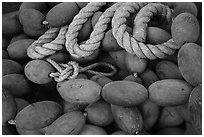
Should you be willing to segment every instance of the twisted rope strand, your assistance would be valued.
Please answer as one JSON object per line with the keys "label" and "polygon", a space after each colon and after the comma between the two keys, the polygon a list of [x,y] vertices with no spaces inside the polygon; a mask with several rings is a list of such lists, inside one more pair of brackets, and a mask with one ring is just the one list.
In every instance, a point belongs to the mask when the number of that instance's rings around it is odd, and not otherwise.
{"label": "twisted rope strand", "polygon": [[[171,17],[171,14],[168,8],[168,7],[158,3],[152,3],[142,7],[138,6],[142,3],[133,3],[129,4],[125,4],[122,6],[116,11],[114,16],[112,20],[112,31],[113,35],[120,46],[125,49],[128,53],[134,54],[140,58],[147,58],[152,60],[158,58],[163,58],[167,56],[165,55],[171,55],[176,51],[174,50],[179,48],[173,40],[173,39],[168,40],[168,41],[161,44],[156,45],[146,44],[144,42],[146,38],[146,34],[147,22],[149,22],[151,17],[155,14],[152,13],[159,13],[168,20],[170,21]],[[130,13],[135,13],[133,12],[140,10],[138,9],[142,8],[138,13],[134,21],[134,25],[133,38],[126,30],[127,26],[126,25],[126,18],[130,16]],[[132,9],[134,8],[135,10]]]}
{"label": "twisted rope strand", "polygon": [[[113,27],[112,31],[113,35],[116,39],[119,45],[123,48],[124,45],[122,45],[122,38],[124,38],[120,35],[116,35],[117,33],[121,33],[119,34],[126,32],[126,27],[127,29],[126,23],[127,19],[126,18],[130,16],[131,13],[136,13],[143,7],[149,3],[143,2],[129,2],[122,5],[122,6],[117,9],[113,17],[112,22],[112,29]],[[119,28],[120,25],[120,29],[116,29]]]}
{"label": "twisted rope strand", "polygon": [[[108,26],[108,23],[110,23],[112,18],[113,17],[115,12],[123,3],[119,3],[121,2],[117,3],[116,3],[109,8],[105,10],[105,11],[100,17],[94,28],[94,29],[91,34],[89,39],[83,44],[79,45],[78,47],[74,47],[75,49],[75,53],[79,56],[83,55],[87,56],[89,56],[97,49],[98,49],[101,43],[101,42],[105,35],[105,32]],[[85,55],[84,52],[84,51],[90,51]]]}
{"label": "twisted rope strand", "polygon": [[77,42],[77,37],[79,33],[79,31],[82,27],[85,22],[97,11],[103,6],[107,3],[103,2],[92,2],[90,3],[89,3],[82,9],[80,11],[74,18],[72,22],[70,24],[68,30],[66,34],[66,43],[65,43],[67,51],[74,57],[79,58],[80,56],[84,56],[83,57],[90,54],[89,51],[85,51],[80,55],[76,54],[76,47],[80,47],[79,46]]}
{"label": "twisted rope strand", "polygon": [[[92,64],[86,67],[84,67],[82,68],[81,66],[79,72],[86,72],[90,74],[98,75],[109,76],[113,76],[117,71],[117,69],[112,65],[108,63],[102,62],[99,62]],[[99,66],[105,66],[110,68],[114,71],[107,73],[94,71],[90,69],[92,69],[96,67],[98,67]]]}
{"label": "twisted rope strand", "polygon": [[54,61],[50,59],[47,59],[47,60],[53,67],[57,69],[58,72],[52,73],[51,72],[49,76],[54,78],[55,81],[58,82],[64,81],[66,79],[72,79],[76,78],[79,72],[79,67],[78,63],[71,61],[66,64],[62,64],[62,63],[59,64]]}
{"label": "twisted rope strand", "polygon": [[35,41],[28,47],[27,52],[27,54],[30,58],[35,59],[43,58],[44,56],[45,55],[41,54],[37,51],[36,52],[36,47],[41,47],[43,44],[51,42],[57,35],[59,31],[59,28],[50,28],[50,29],[46,31],[43,35],[38,38],[39,39]]}
{"label": "twisted rope strand", "polygon": [[134,22],[133,35],[133,36],[137,41],[144,42],[146,41],[147,29],[147,24],[153,16],[154,15],[161,15],[161,18],[165,19],[170,25],[171,21],[171,17],[172,17],[171,13],[171,9],[168,7],[162,4],[158,3],[151,3],[147,5],[140,10],[135,18]]}
{"label": "twisted rope strand", "polygon": [[[66,64],[59,64],[54,61],[50,59],[47,59],[47,60],[53,67],[57,69],[57,72],[48,74],[51,78],[52,76],[56,82],[60,82],[65,80],[68,79],[72,79],[76,78],[79,73],[81,72],[85,72],[87,73],[96,75],[97,74],[106,76],[110,76],[114,75],[117,71],[117,70],[113,65],[106,63],[102,62],[98,62],[93,64],[86,67],[81,67],[77,62],[71,61]],[[112,71],[108,73],[99,72],[91,70],[92,69],[98,66],[104,66],[108,67],[112,69]]]}
{"label": "twisted rope strand", "polygon": [[65,35],[68,29],[68,25],[66,26],[61,27],[59,33],[55,39],[49,43],[46,43],[41,46],[39,46],[35,47],[35,50],[40,54],[44,55],[44,57],[47,56],[51,55],[60,50],[62,50],[65,44]]}

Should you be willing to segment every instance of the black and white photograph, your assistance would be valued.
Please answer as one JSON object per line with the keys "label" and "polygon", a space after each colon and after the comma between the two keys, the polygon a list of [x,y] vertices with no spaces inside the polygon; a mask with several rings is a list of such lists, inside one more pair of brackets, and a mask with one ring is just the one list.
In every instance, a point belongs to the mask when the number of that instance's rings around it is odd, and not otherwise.
{"label": "black and white photograph", "polygon": [[118,1],[109,2],[101,1],[73,2],[65,1],[61,2],[51,1],[42,2],[38,1],[22,1],[16,2],[6,1],[2,2],[2,49],[2,64],[2,135],[202,135],[202,2],[197,1],[169,2],[163,1],[145,2],[136,0],[134,1]]}

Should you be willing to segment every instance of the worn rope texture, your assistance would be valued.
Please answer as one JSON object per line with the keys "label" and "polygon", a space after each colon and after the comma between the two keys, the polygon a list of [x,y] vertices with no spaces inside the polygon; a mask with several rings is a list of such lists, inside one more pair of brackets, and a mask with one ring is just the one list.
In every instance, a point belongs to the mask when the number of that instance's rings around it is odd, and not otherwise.
{"label": "worn rope texture", "polygon": [[[50,59],[47,59],[47,60],[53,67],[57,69],[58,72],[52,73],[49,74],[50,77],[53,77],[56,82],[60,82],[65,80],[68,79],[73,79],[77,77],[80,72],[85,72],[90,74],[99,75],[110,76],[114,75],[117,71],[117,70],[113,65],[103,62],[98,62],[90,65],[86,67],[81,67],[77,62],[73,61],[71,61],[66,64],[59,64],[54,61]],[[98,66],[104,66],[108,67],[112,69],[112,71],[108,73],[98,72],[90,69],[92,69]]]}
{"label": "worn rope texture", "polygon": [[65,44],[66,38],[65,40],[65,35],[68,29],[68,25],[66,26],[61,27],[59,33],[55,39],[49,43],[46,43],[41,46],[39,46],[35,47],[35,51],[42,55],[44,55],[44,57],[55,54],[55,52],[62,50]]}
{"label": "worn rope texture", "polygon": [[[66,46],[71,55],[77,58],[82,57],[86,57],[91,55],[97,49],[98,49],[101,43],[101,42],[105,35],[105,32],[108,27],[108,23],[110,23],[115,12],[123,3],[119,3],[121,2],[117,3],[116,3],[109,8],[105,10],[105,12],[101,15],[96,24],[93,31],[92,32],[89,39],[85,42],[81,43],[81,45],[78,45],[77,42],[77,35],[74,36],[75,33],[77,33],[72,31],[75,29],[72,27],[79,27],[77,26],[70,27],[70,29],[73,28],[73,30],[69,30],[73,32],[72,33],[69,33],[69,31],[67,37],[67,42]],[[77,22],[79,21],[77,20],[76,20]],[[78,29],[77,31],[79,31]]]}
{"label": "worn rope texture", "polygon": [[147,29],[148,24],[146,23],[150,22],[151,17],[153,17],[153,15],[160,15],[161,17],[161,19],[165,19],[168,24],[171,24],[172,22],[172,13],[170,8],[169,7],[159,3],[151,3],[147,5],[140,10],[135,18],[134,22],[133,35],[133,36],[137,41],[144,42],[146,41]]}
{"label": "worn rope texture", "polygon": [[[126,24],[126,18],[130,16],[131,13],[136,13],[140,11],[140,9],[147,5],[149,3],[143,2],[127,2],[117,9],[112,19],[112,31],[113,35],[115,38],[118,37],[118,39],[116,39],[119,45],[124,46],[121,44],[123,43],[117,40],[122,38],[123,37],[119,38],[120,35],[115,35],[117,31],[125,31],[127,27]],[[120,26],[120,30],[116,30],[116,28],[119,28]]]}
{"label": "worn rope texture", "polygon": [[[138,6],[139,8],[140,3],[136,3],[131,4],[126,4],[122,6],[116,11],[114,16],[112,20],[112,28],[113,26],[112,32],[119,45],[123,48],[128,52],[132,54],[134,54],[140,58],[147,58],[153,60],[157,58],[163,58],[167,56],[165,55],[170,55],[174,54],[175,50],[181,48],[177,46],[173,40],[173,39],[168,40],[168,41],[161,44],[156,45],[146,44],[144,42],[146,36],[146,32],[147,24],[155,14],[160,14],[168,20],[170,15],[168,8],[168,7],[159,3],[151,3],[142,8],[138,13],[134,21],[133,36],[130,35],[126,30],[127,27],[125,23],[126,23],[126,18],[131,15],[129,13],[133,13],[139,9]],[[138,32],[141,33],[143,34],[138,36],[137,37],[138,31],[138,30],[142,30]]]}
{"label": "worn rope texture", "polygon": [[[88,3],[84,8],[83,7],[80,11],[74,18],[70,24],[68,30],[66,34],[66,41],[65,45],[68,52],[69,50],[70,55],[76,58],[84,57],[88,55],[90,55],[89,51],[84,50],[82,51],[84,52],[80,52],[80,49],[79,45],[80,46],[77,42],[78,42],[77,37],[79,34],[79,32],[88,19],[93,16],[93,14],[97,11],[103,6],[107,3],[104,2],[90,2],[92,3]],[[81,53],[77,54],[77,52],[79,52]]]}
{"label": "worn rope texture", "polygon": [[27,54],[30,58],[35,59],[43,58],[44,56],[45,55],[41,54],[37,51],[36,52],[36,47],[41,47],[41,46],[54,40],[58,34],[60,29],[61,28],[50,28],[50,29],[46,31],[43,35],[38,38],[39,39],[35,41],[28,47],[27,52]]}
{"label": "worn rope texture", "polygon": [[[111,22],[112,18],[113,17],[116,10],[124,3],[120,2],[117,2],[119,3],[116,3],[104,11],[104,12],[99,18],[97,22],[94,27],[94,29],[90,36],[90,39],[85,42],[84,44],[80,45],[79,51],[82,51],[83,53],[84,50],[89,51],[90,54],[86,55],[87,56],[91,55],[94,51],[94,50],[98,49],[105,35],[106,29],[108,28],[108,24]],[[80,52],[77,54],[80,55]]]}

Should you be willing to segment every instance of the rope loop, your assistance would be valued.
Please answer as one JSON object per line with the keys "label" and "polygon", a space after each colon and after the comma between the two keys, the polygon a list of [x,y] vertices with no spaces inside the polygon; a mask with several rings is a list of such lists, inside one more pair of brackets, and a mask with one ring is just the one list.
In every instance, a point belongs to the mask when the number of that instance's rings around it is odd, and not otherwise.
{"label": "rope loop", "polygon": [[74,18],[70,25],[66,34],[66,41],[65,45],[67,50],[70,54],[72,56],[76,58],[87,57],[94,53],[99,47],[101,45],[101,41],[102,41],[105,35],[105,31],[107,30],[108,26],[109,22],[110,23],[115,12],[123,3],[121,2],[116,3],[104,11],[104,12],[99,18],[88,40],[79,44],[77,43],[78,41],[77,37],[79,34],[80,29],[84,26],[83,25],[88,19],[89,18],[93,16],[95,12],[96,12],[107,3],[101,2],[91,2],[85,6]]}
{"label": "rope loop", "polygon": [[[161,15],[167,22],[171,22],[172,17],[171,12],[172,12],[170,8],[160,3],[152,3],[146,4],[148,3],[137,2],[139,3],[126,3],[120,7],[118,9],[115,13],[115,14],[112,20],[112,31],[113,35],[118,43],[120,47],[124,48],[128,53],[138,56],[140,58],[147,58],[151,60],[153,60],[157,58],[164,58],[168,55],[170,55],[174,54],[175,50],[181,48],[171,39],[161,44],[154,45],[145,43],[146,39],[146,34],[147,34],[146,30],[148,25],[147,23],[150,21],[154,14],[155,15]],[[138,10],[138,12],[135,18],[134,23],[133,33],[132,35],[128,33],[126,29],[127,29],[126,23],[127,19],[126,18],[130,16],[131,13],[133,13],[137,12]]]}
{"label": "rope loop", "polygon": [[[98,75],[109,76],[113,76],[117,71],[116,67],[108,63],[104,62],[98,62],[96,63],[95,63],[83,68],[81,66],[80,71],[81,72],[86,72],[90,74]],[[91,70],[92,69],[96,67],[100,67],[98,66],[107,67],[108,67],[112,69],[112,71],[107,73],[101,72],[99,72]]]}
{"label": "rope loop", "polygon": [[[114,75],[117,71],[116,67],[113,66],[113,65],[103,62],[98,62],[90,65],[86,67],[81,67],[77,62],[73,61],[71,61],[66,64],[59,63],[59,64],[54,61],[50,59],[47,59],[47,60],[57,71],[58,72],[50,73],[49,76],[52,77],[56,82],[60,82],[63,81],[67,79],[75,79],[78,75],[81,72],[85,72],[91,74],[97,75],[97,74],[106,76],[110,76]],[[105,73],[92,70],[90,70],[94,68],[99,66],[103,66],[111,68],[112,70],[111,72]]]}
{"label": "rope loop", "polygon": [[[125,49],[128,53],[133,54],[141,58],[147,58],[152,60],[158,58],[163,58],[169,55],[174,54],[175,50],[181,48],[171,39],[161,44],[153,45],[144,43],[146,42],[147,29],[148,24],[154,15],[161,15],[161,19],[171,23],[172,19],[172,10],[167,6],[160,3],[134,2],[118,2],[107,8],[99,18],[91,34],[89,39],[78,44],[78,38],[79,32],[82,28],[85,23],[93,16],[95,12],[99,11],[102,7],[106,5],[106,2],[90,2],[83,8],[79,12],[73,19],[71,23],[68,25],[57,28],[51,28],[47,31],[33,43],[28,47],[27,52],[28,56],[33,59],[37,59],[46,57],[56,53],[56,51],[63,50],[64,46],[71,56],[75,58],[85,58],[93,54],[98,49],[104,37],[109,24],[112,20],[112,32],[119,46]],[[133,33],[129,34],[127,30],[126,22],[131,13],[137,13],[137,14],[134,20],[134,24]],[[43,21],[42,23],[46,25],[49,22]]]}

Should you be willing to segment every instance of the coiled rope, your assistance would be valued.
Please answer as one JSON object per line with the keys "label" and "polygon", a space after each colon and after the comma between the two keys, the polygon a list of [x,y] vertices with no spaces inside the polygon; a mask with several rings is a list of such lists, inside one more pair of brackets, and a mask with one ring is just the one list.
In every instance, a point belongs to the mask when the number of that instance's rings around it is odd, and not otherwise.
{"label": "coiled rope", "polygon": [[[62,49],[65,44],[67,49],[72,56],[78,58],[82,57],[86,57],[92,54],[95,50],[99,48],[102,39],[104,38],[105,32],[108,26],[108,23],[110,23],[113,16],[115,12],[122,4],[123,3],[116,3],[106,10],[101,16],[95,26],[93,31],[90,36],[90,39],[85,42],[82,42],[79,46],[77,42],[77,37],[79,33],[79,32],[83,25],[88,19],[90,17],[103,6],[106,4],[103,2],[99,3],[99,2],[92,3],[90,3],[77,14],[70,25],[65,26],[61,28],[57,37],[52,41],[47,41],[44,38],[48,37],[49,32],[53,30],[51,29],[43,35],[30,47],[28,52],[30,57],[34,59],[41,58],[54,54],[57,51]],[[66,35],[66,41],[65,38],[65,33]],[[42,44],[37,44],[40,42]]]}
{"label": "coiled rope", "polygon": [[69,27],[68,31],[66,35],[66,48],[73,57],[78,58],[90,56],[96,49],[98,49],[103,38],[104,38],[105,32],[108,26],[108,23],[110,23],[112,18],[113,17],[115,12],[123,3],[116,3],[107,9],[105,11],[100,17],[93,30],[90,36],[90,39],[85,42],[82,42],[82,44],[80,46],[77,42],[77,37],[79,33],[79,31],[82,27],[83,25],[88,19],[90,17],[98,10],[103,6],[105,5],[105,3],[93,2],[95,3],[90,3],[80,11],[78,15],[76,15]]}
{"label": "coiled rope", "polygon": [[[55,52],[63,49],[64,45],[69,53],[76,58],[87,57],[94,53],[99,47],[104,36],[109,23],[110,23],[112,19],[112,29],[113,35],[117,41],[119,45],[123,48],[128,52],[136,55],[140,58],[146,58],[150,59],[163,58],[167,55],[172,55],[176,49],[181,48],[174,43],[173,38],[164,43],[156,45],[145,44],[146,38],[146,33],[147,24],[151,19],[155,15],[161,15],[161,17],[166,19],[169,22],[171,22],[171,11],[169,7],[164,5],[160,3],[150,3],[150,4],[143,2],[116,3],[107,9],[105,11],[100,17],[94,28],[93,32],[91,33],[90,38],[86,41],[84,41],[80,44],[76,43],[78,42],[77,38],[80,30],[89,18],[93,16],[93,14],[106,4],[105,2],[91,2],[84,7],[74,18],[70,25],[67,25],[60,28],[51,28],[30,46],[27,51],[28,56],[33,59],[37,59],[54,54]],[[134,25],[132,37],[126,30],[126,18],[130,16],[130,13],[136,13],[134,12],[138,12],[138,13],[134,21]]]}
{"label": "coiled rope", "polygon": [[[144,43],[146,39],[146,33],[147,24],[155,14],[160,15],[168,21],[172,20],[171,19],[171,12],[170,8],[160,3],[150,3],[145,6],[141,9],[141,4],[143,3],[126,3],[117,10],[112,20],[112,32],[119,45],[123,48],[128,52],[132,54],[134,54],[140,58],[147,58],[153,60],[157,58],[163,58],[167,56],[165,55],[172,55],[175,51],[175,50],[180,48],[174,43],[173,39],[171,39],[164,43],[156,45],[146,44]],[[127,26],[126,25],[126,18],[130,16],[130,13],[133,13],[138,11],[139,9],[139,11],[134,21],[133,35],[131,36],[126,30]]]}

